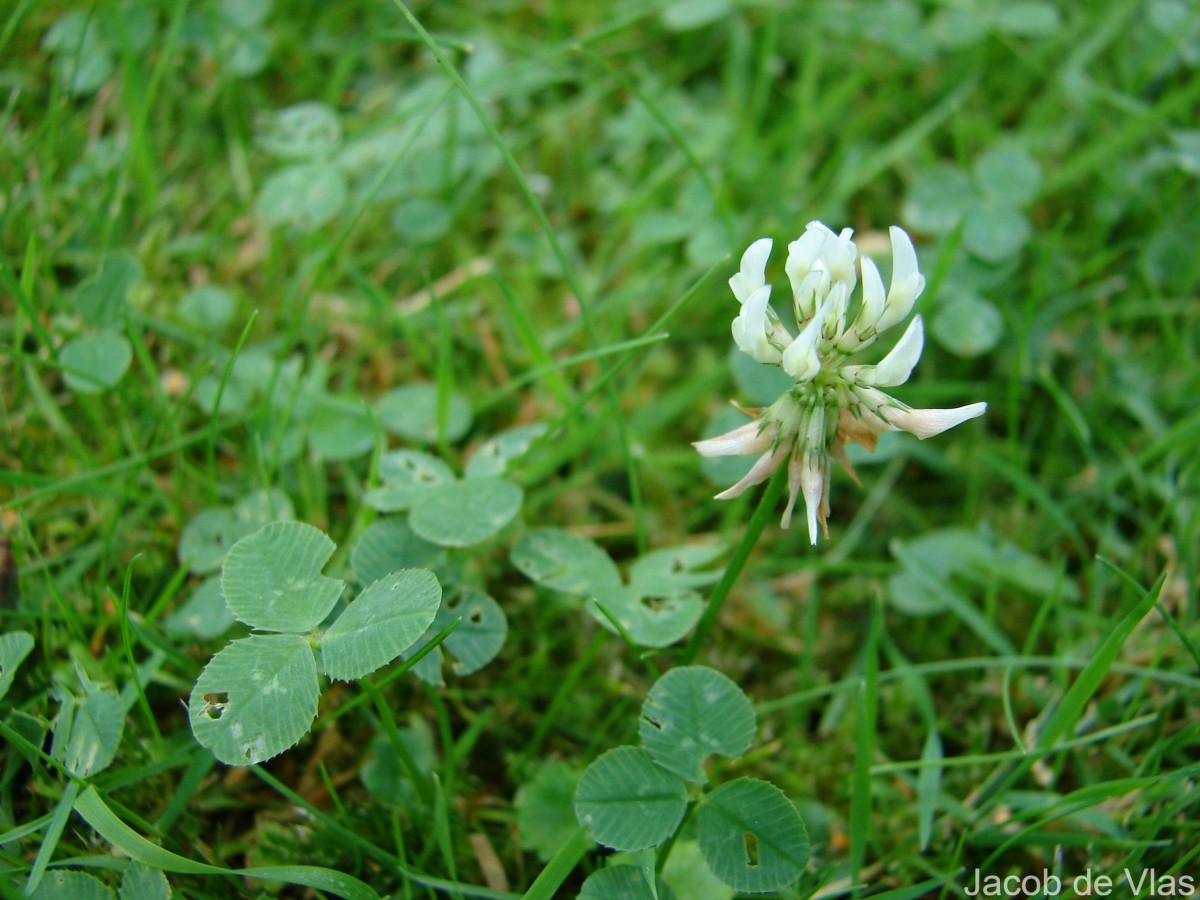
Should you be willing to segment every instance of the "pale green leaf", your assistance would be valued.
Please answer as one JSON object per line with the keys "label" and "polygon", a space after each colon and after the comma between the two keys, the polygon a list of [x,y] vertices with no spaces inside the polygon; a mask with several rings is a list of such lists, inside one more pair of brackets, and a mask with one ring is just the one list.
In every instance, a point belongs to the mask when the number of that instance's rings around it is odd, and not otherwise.
{"label": "pale green leaf", "polygon": [[554,590],[586,596],[621,587],[621,577],[616,565],[604,550],[590,540],[559,528],[534,528],[522,533],[512,548],[511,559],[515,567],[532,580]]}
{"label": "pale green leaf", "polygon": [[422,569],[411,569],[389,574],[370,585],[342,613],[321,638],[321,667],[330,678],[345,680],[360,678],[393,660],[410,647],[426,630],[436,615],[441,599],[441,587],[433,573]]}
{"label": "pale green leaf", "polygon": [[114,690],[102,689],[89,694],[79,701],[69,701],[70,705],[58,719],[53,747],[53,754],[74,776],[88,778],[106,768],[114,759],[121,740],[125,715],[119,696]]}
{"label": "pale green leaf", "polygon": [[310,449],[315,456],[325,461],[342,461],[355,458],[369,452],[375,444],[375,425],[369,409],[366,405],[348,398],[336,398],[325,396],[319,399],[308,421],[308,440]]}
{"label": "pale green leaf", "polygon": [[391,219],[392,226],[403,240],[410,245],[418,245],[431,243],[445,236],[453,226],[454,212],[452,208],[437,200],[426,198],[417,198],[402,203],[394,209]]}
{"label": "pale green leaf", "polygon": [[257,210],[271,226],[288,225],[300,231],[312,231],[334,218],[342,209],[347,199],[348,190],[344,175],[333,165],[321,163],[309,163],[289,167],[273,174],[262,187],[257,200]]}
{"label": "pale green leaf", "polygon": [[712,873],[740,892],[762,893],[779,890],[796,881],[803,873],[809,859],[810,845],[804,824],[790,800],[774,785],[757,779],[741,778],[721,786],[706,797],[700,809],[697,825],[698,842]]}
{"label": "pale green leaf", "polygon": [[[431,443],[438,439],[438,386],[427,383],[404,385],[388,392],[379,400],[378,411],[383,426],[393,433],[410,440]],[[452,393],[448,396],[445,427],[447,440],[457,441],[466,434],[472,423],[471,406],[461,394]]]}
{"label": "pale green leaf", "polygon": [[180,537],[179,558],[192,572],[203,573],[217,570],[224,561],[230,547],[239,540],[272,521],[293,519],[294,515],[292,503],[285,493],[277,489],[254,491],[230,508],[214,508],[201,511],[188,523]]}
{"label": "pale green leaf", "polygon": [[[794,386],[795,380],[779,367],[760,363],[736,347],[731,348],[728,358],[731,372],[742,399],[751,406],[767,406],[778,399],[780,395]],[[743,423],[749,419],[734,407],[728,407],[722,411],[729,414],[727,418],[737,418],[734,427]],[[707,433],[703,437],[715,436]]]}
{"label": "pale green leaf", "polygon": [[687,666],[674,668],[656,681],[642,707],[639,731],[643,746],[659,766],[693,783],[703,784],[708,781],[702,767],[710,755],[717,754],[730,758],[740,757],[749,748],[755,733],[755,715],[749,700],[733,681],[719,672],[703,666]]}
{"label": "pale green leaf", "polygon": [[272,115],[265,116],[259,121],[257,139],[259,144],[269,153],[279,158],[316,160],[330,156],[339,149],[342,139],[341,123],[335,110],[327,104],[316,101],[305,101],[285,108]]}
{"label": "pale green leaf", "polygon": [[980,200],[968,212],[962,238],[964,247],[982,260],[992,263],[1000,263],[1018,254],[1031,235],[1031,227],[1025,216],[1014,207],[994,200]]}
{"label": "pale green leaf", "polygon": [[451,547],[464,547],[480,543],[496,534],[515,517],[520,508],[523,497],[522,488],[511,482],[497,477],[445,483],[424,493],[413,502],[409,522],[414,531],[420,536],[436,544]]}
{"label": "pale green leaf", "polygon": [[445,560],[445,550],[417,536],[404,519],[395,517],[381,518],[367,527],[354,546],[350,555],[350,565],[359,582],[365,585],[376,581],[389,573],[404,569],[435,568]]}
{"label": "pale green leaf", "polygon": [[566,762],[555,760],[544,763],[532,779],[518,789],[515,800],[517,828],[521,847],[535,852],[543,862],[548,862],[578,827],[574,810],[574,796],[581,772]]}
{"label": "pale green leaf", "polygon": [[88,394],[100,393],[116,385],[127,371],[132,361],[132,349],[127,339],[123,335],[108,331],[74,337],[64,345],[59,354],[59,361],[63,367],[63,377],[68,387],[77,393]]}
{"label": "pale green leaf", "polygon": [[190,327],[209,334],[215,334],[226,328],[232,320],[236,312],[236,302],[232,293],[223,287],[209,284],[190,289],[181,299],[179,305],[179,315]]}
{"label": "pale green leaf", "polygon": [[[372,740],[360,773],[361,781],[373,797],[393,806],[419,810],[420,798],[417,787],[412,782],[408,768],[404,765],[386,733],[381,732]],[[400,742],[421,777],[430,776],[436,765],[436,755],[433,734],[427,723],[413,714],[409,720],[409,725],[398,730]]]}
{"label": "pale green leaf", "polygon": [[305,638],[295,635],[254,635],[231,643],[212,658],[199,677],[189,699],[190,722],[195,738],[221,761],[230,765],[243,766],[262,762],[295,745],[308,732],[316,715],[319,692],[316,664],[312,650]]}
{"label": "pale green leaf", "polygon": [[698,620],[703,611],[703,599],[694,591],[684,591],[664,597],[650,597],[641,595],[627,587],[619,586],[601,591],[589,600],[586,606],[589,613],[607,629],[615,630],[611,619],[615,619],[637,645],[645,647],[665,647],[676,642],[688,633]]}
{"label": "pale green leaf", "polygon": [[1036,199],[1041,181],[1041,169],[1035,158],[1023,147],[1009,142],[991,148],[976,159],[973,166],[974,179],[981,193],[1001,204],[1016,208],[1027,205]]}
{"label": "pale green leaf", "polygon": [[637,559],[629,569],[630,588],[639,595],[654,597],[664,597],[713,583],[721,577],[722,569],[701,569],[723,554],[723,547],[715,544],[683,546],[652,551]]}
{"label": "pale green leaf", "polygon": [[53,869],[46,872],[35,890],[28,896],[33,900],[114,900],[114,892],[106,885],[94,876],[83,872],[58,869]]}
{"label": "pale green leaf", "polygon": [[75,297],[76,308],[85,324],[95,328],[103,328],[121,325],[127,306],[127,297],[129,290],[143,278],[141,263],[134,257],[125,253],[114,253],[104,257],[98,272],[79,287]]}
{"label": "pale green leaf", "polygon": [[662,877],[670,886],[679,900],[732,900],[736,892],[713,874],[695,840],[679,840],[673,845],[671,854],[662,870]]}
{"label": "pale green leaf", "polygon": [[222,589],[230,609],[239,620],[257,629],[281,632],[305,632],[319,625],[334,607],[344,588],[344,582],[321,576],[320,571],[335,549],[334,543],[321,531],[310,525],[298,522],[277,522],[267,525],[237,542],[230,550],[223,566]]}
{"label": "pale green leaf", "polygon": [[213,639],[225,633],[236,621],[229,609],[221,592],[221,575],[211,575],[193,592],[188,600],[168,617],[164,624],[167,629],[178,634],[186,634],[205,640]]}
{"label": "pale green leaf", "polygon": [[29,634],[22,631],[14,631],[0,635],[0,699],[5,696],[13,683],[18,668],[31,651],[34,645],[34,638]]}
{"label": "pale green leaf", "polygon": [[545,434],[547,427],[543,424],[533,424],[504,431],[480,445],[467,463],[464,474],[465,479],[473,479],[500,476],[506,473],[511,462],[525,453],[534,442]]}
{"label": "pale green leaf", "polygon": [[135,861],[124,871],[119,892],[120,900],[168,900],[172,895],[171,888],[163,872]]}
{"label": "pale green leaf", "polygon": [[429,454],[412,450],[398,450],[381,457],[378,474],[384,485],[366,492],[365,502],[376,509],[386,512],[408,509],[416,500],[434,488],[454,481],[454,473],[443,461]]}
{"label": "pale green leaf", "polygon": [[619,850],[640,850],[660,844],[674,833],[686,810],[686,786],[681,779],[657,766],[645,750],[632,747],[619,747],[604,754],[589,766],[581,777],[575,793],[575,807],[578,820],[598,843]]}
{"label": "pale green leaf", "polygon": [[615,864],[595,872],[586,879],[578,895],[578,900],[676,900],[676,896],[667,883],[658,877],[656,890],[651,889],[641,868],[635,865]]}
{"label": "pale green leaf", "polygon": [[938,235],[948,234],[956,228],[965,217],[976,201],[977,197],[976,191],[968,175],[959,168],[951,166],[940,166],[927,171],[911,186],[903,207],[903,217],[906,224],[917,231]]}
{"label": "pale green leaf", "polygon": [[502,648],[507,635],[507,620],[501,607],[489,596],[473,588],[461,588],[447,594],[432,623],[424,634],[411,648],[412,653],[418,651],[430,640],[461,616],[462,621],[440,646],[435,648],[414,666],[413,671],[423,680],[438,686],[442,686],[443,649],[455,658],[452,668],[456,675],[464,676],[476,672],[492,661]]}
{"label": "pale green leaf", "polygon": [[941,306],[934,317],[930,329],[933,335],[942,346],[961,357],[971,357],[983,354],[994,348],[1003,336],[1005,327],[1002,315],[992,303],[972,296],[966,296],[952,301]]}

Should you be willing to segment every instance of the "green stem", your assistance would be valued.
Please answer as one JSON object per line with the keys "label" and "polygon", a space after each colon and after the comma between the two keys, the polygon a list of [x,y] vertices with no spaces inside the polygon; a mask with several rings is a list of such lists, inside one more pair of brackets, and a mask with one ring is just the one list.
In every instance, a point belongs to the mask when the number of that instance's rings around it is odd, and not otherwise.
{"label": "green stem", "polygon": [[714,590],[681,659],[681,665],[689,665],[694,661],[702,645],[715,624],[725,600],[746,563],[769,518],[775,514],[776,507],[786,480],[786,467],[781,466],[773,475],[729,563]]}

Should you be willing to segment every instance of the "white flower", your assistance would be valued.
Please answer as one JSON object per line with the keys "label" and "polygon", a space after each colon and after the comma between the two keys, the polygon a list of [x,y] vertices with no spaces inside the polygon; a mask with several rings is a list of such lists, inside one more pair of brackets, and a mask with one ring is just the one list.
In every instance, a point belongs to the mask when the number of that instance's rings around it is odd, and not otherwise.
{"label": "white flower", "polygon": [[848,355],[875,342],[879,333],[907,318],[925,285],[912,242],[901,227],[890,228],[893,259],[891,283],[886,293],[878,269],[869,258],[861,257],[862,297],[851,326],[847,329],[847,316],[858,280],[854,264],[859,257],[849,228],[837,234],[820,222],[812,222],[801,237],[790,244],[785,270],[791,284],[799,335],[793,339],[772,308],[764,271],[773,242],[765,238],[754,242],[742,257],[740,270],[728,282],[742,308],[732,324],[737,347],[761,363],[780,366],[797,382],[768,408],[751,411],[756,418],[729,433],[694,444],[704,456],[759,455],[748,473],[716,499],[730,499],[767,479],[787,461],[789,497],[781,524],[788,528],[797,499],[804,498],[810,541],[816,545],[818,525],[828,537],[830,459],[836,459],[858,481],[844,453],[847,443],[858,443],[872,451],[880,433],[902,429],[924,440],[986,412],[986,402],[950,409],[915,410],[878,389],[906,383],[923,350],[924,332],[921,317],[916,315],[894,348],[874,365],[846,365]]}

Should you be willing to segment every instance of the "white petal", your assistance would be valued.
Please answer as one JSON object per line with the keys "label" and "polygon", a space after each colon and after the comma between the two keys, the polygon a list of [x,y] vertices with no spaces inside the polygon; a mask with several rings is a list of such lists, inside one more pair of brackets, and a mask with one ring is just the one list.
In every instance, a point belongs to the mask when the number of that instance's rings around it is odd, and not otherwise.
{"label": "white petal", "polygon": [[878,268],[870,258],[864,255],[861,260],[863,295],[862,306],[855,327],[861,335],[875,328],[884,309],[886,297],[883,283]]}
{"label": "white petal", "polygon": [[907,233],[897,226],[892,226],[890,230],[893,256],[893,272],[885,308],[877,324],[877,330],[883,331],[902,320],[909,314],[917,298],[924,289],[925,280],[918,270],[915,249]]}
{"label": "white petal", "polygon": [[885,407],[878,414],[894,427],[910,432],[922,440],[943,432],[967,420],[981,416],[986,411],[987,405],[984,401],[953,409],[927,409],[923,410]]}
{"label": "white petal", "polygon": [[921,317],[917,315],[912,321],[900,340],[876,367],[873,384],[884,387],[900,385],[907,381],[923,350],[923,326]]}
{"label": "white petal", "polygon": [[722,435],[692,443],[701,456],[712,457],[734,455],[749,455],[762,452],[771,446],[778,427],[769,422],[765,427],[760,419],[756,419]]}
{"label": "white petal", "polygon": [[729,279],[730,287],[739,302],[746,303],[749,296],[762,287],[765,283],[765,266],[774,242],[769,238],[762,238],[752,243],[742,256],[740,264],[740,271]]}
{"label": "white petal", "polygon": [[813,379],[820,370],[821,364],[817,350],[817,346],[824,324],[824,306],[807,324],[796,339],[786,348],[782,355],[781,362],[783,369],[798,381],[808,381]]}
{"label": "white petal", "polygon": [[739,481],[729,488],[716,495],[715,499],[731,499],[740,495],[751,486],[759,484],[771,476],[785,457],[790,449],[787,442],[782,442],[774,450],[770,450],[759,457],[749,471]]}
{"label": "white petal", "polygon": [[769,343],[768,338],[773,329],[769,321],[767,312],[771,291],[771,285],[765,285],[752,293],[742,306],[740,314],[732,322],[732,334],[738,347],[757,361],[769,364],[779,364],[781,353]]}
{"label": "white petal", "polygon": [[800,493],[801,471],[801,457],[797,454],[793,454],[788,469],[788,485],[789,495],[787,504],[781,520],[781,527],[789,530],[796,501]]}
{"label": "white petal", "polygon": [[817,542],[817,528],[822,500],[825,494],[825,476],[817,455],[813,453],[805,453],[801,468],[800,481],[806,507],[809,535],[811,544],[815,546]]}

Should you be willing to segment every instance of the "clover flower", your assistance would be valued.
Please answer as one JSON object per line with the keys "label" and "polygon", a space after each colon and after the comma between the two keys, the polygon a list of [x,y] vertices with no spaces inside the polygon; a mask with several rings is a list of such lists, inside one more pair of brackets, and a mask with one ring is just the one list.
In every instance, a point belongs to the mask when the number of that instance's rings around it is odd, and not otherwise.
{"label": "clover flower", "polygon": [[[886,292],[876,265],[866,255],[860,259],[849,228],[837,234],[820,222],[811,222],[802,236],[790,244],[785,268],[792,290],[792,307],[798,330],[794,338],[770,304],[771,286],[765,282],[765,267],[773,245],[767,237],[754,242],[741,257],[740,270],[728,280],[741,309],[731,325],[737,347],[760,363],[779,366],[797,382],[766,409],[744,410],[756,418],[729,433],[693,444],[703,456],[760,455],[748,473],[715,499],[730,499],[765,480],[787,461],[789,497],[781,525],[788,528],[798,496],[804,497],[810,541],[816,545],[818,523],[828,539],[830,460],[835,458],[858,484],[844,447],[853,442],[873,451],[880,433],[902,429],[924,440],[985,412],[986,402],[950,409],[913,409],[879,389],[903,384],[908,379],[923,349],[924,333],[921,317],[916,315],[892,350],[877,365],[847,364],[850,355],[873,344],[881,333],[907,317],[925,285],[911,240],[903,229],[893,226],[890,235],[893,260],[891,282]],[[852,296],[857,285],[856,259],[862,282],[861,299],[850,318]]]}

